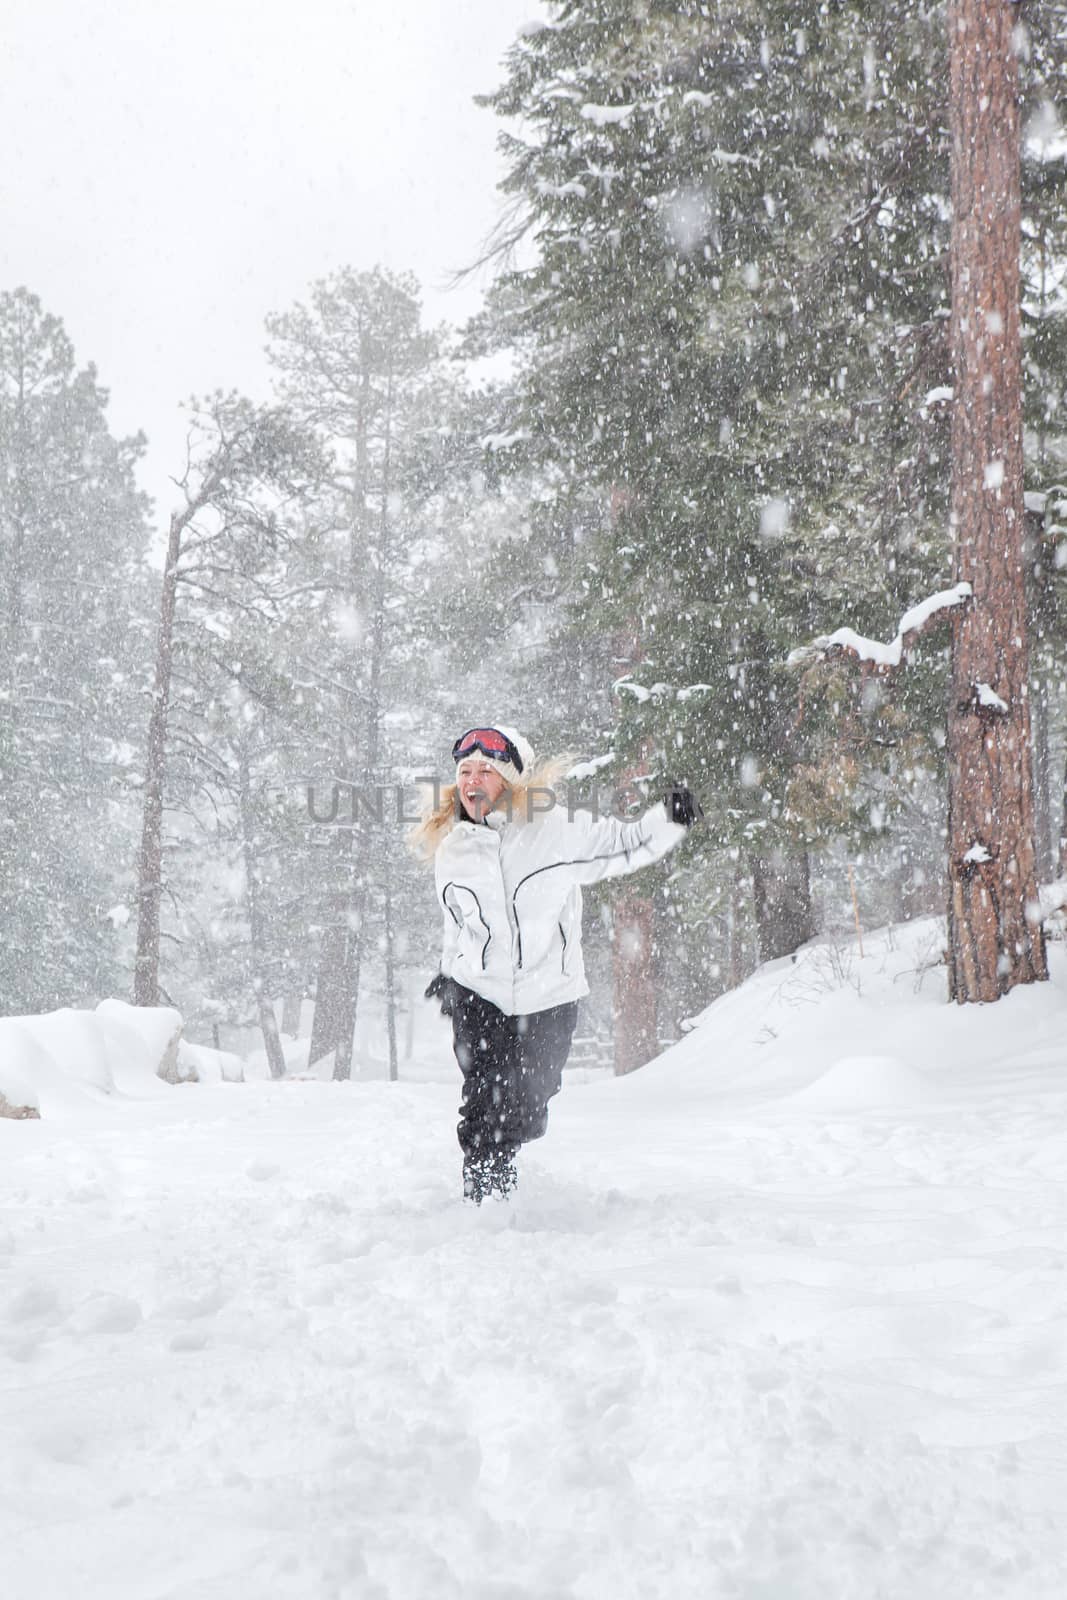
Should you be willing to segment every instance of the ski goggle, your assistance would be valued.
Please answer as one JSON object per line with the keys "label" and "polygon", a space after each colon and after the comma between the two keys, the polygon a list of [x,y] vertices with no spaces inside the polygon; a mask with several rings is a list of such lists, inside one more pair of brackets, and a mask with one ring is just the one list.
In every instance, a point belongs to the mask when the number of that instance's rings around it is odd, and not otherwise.
{"label": "ski goggle", "polygon": [[469,730],[456,741],[452,750],[453,762],[458,763],[477,750],[491,759],[511,763],[520,775],[524,765],[514,742],[495,728],[475,728]]}

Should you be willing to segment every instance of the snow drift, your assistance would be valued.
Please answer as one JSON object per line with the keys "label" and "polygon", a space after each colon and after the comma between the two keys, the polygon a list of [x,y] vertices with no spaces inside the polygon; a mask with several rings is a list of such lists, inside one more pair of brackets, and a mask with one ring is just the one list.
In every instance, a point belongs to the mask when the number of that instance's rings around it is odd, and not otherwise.
{"label": "snow drift", "polygon": [[932,922],[850,943],[810,945],[711,1005],[682,1042],[630,1078],[564,1085],[546,1138],[522,1153],[518,1196],[474,1213],[459,1199],[458,1090],[444,1018],[422,1082],[251,1081],[237,1094],[176,1090],[147,1075],[151,1096],[124,1105],[95,1086],[66,1123],[0,1124],[0,1517],[5,1599],[246,1596],[261,1600],[867,1600],[1061,1600],[1067,1552],[1067,1209],[1067,964],[1062,944],[1051,949],[1053,979],[982,1008],[946,1004],[941,927]]}
{"label": "snow drift", "polygon": [[170,1008],[142,1008],[109,998],[90,1011],[66,1008],[45,1014],[0,1019],[0,1095],[6,1103],[5,1116],[35,1117],[75,1113],[80,1106],[97,1105],[113,1096],[144,1097],[165,1090],[161,1079],[177,1080],[177,1063],[182,1021],[178,1012]]}

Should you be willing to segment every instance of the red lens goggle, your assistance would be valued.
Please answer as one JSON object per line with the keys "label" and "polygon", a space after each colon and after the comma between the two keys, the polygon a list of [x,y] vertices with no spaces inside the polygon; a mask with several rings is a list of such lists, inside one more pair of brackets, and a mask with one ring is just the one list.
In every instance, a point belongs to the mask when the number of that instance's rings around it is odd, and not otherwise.
{"label": "red lens goggle", "polygon": [[457,763],[477,750],[492,759],[508,761],[520,774],[523,769],[523,762],[513,742],[496,728],[475,728],[468,731],[455,742],[452,752],[453,761]]}

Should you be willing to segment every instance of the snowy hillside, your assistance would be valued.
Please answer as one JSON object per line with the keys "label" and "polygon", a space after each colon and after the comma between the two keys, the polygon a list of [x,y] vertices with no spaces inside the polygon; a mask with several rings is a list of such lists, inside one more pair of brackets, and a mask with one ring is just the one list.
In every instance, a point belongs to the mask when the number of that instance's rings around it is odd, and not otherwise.
{"label": "snowy hillside", "polygon": [[459,1201],[454,1082],[214,1084],[113,1101],[113,1114],[0,1123],[0,1366],[5,1398],[0,1444],[0,1531],[6,1600],[232,1600],[804,1600],[1049,1600],[1063,1593],[1067,1483],[1067,964],[1054,946],[1054,981],[987,1007],[947,1008],[933,923],[853,948],[818,945],[772,967],[708,1009],[684,1043],[631,1079],[566,1085],[545,1140],[523,1154],[518,1198],[473,1212]]}

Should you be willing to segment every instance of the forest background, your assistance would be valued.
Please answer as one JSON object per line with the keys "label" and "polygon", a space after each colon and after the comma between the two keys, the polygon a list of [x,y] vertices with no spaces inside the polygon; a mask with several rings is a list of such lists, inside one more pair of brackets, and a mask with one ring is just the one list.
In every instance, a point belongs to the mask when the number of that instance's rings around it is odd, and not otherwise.
{"label": "forest background", "polygon": [[[682,779],[700,795],[708,821],[676,856],[621,893],[590,895],[588,1037],[596,1052],[631,1066],[611,993],[631,994],[624,1026],[665,1042],[718,993],[810,937],[942,910],[946,897],[945,746],[948,639],[930,635],[907,672],[885,683],[834,657],[790,665],[795,648],[843,623],[888,640],[912,603],[950,584],[950,186],[945,13],[939,4],[648,4],[633,0],[561,0],[516,40],[484,112],[499,119],[507,175],[484,309],[463,329],[427,326],[415,278],[360,262],[324,277],[267,321],[270,396],[207,393],[194,407],[165,527],[135,487],[143,439],[114,437],[100,380],[29,285],[0,295],[0,1012],[38,1011],[135,991],[175,1003],[191,1037],[237,1046],[257,1027],[278,1070],[282,1038],[314,1018],[313,1053],[342,1075],[375,1058],[401,1071],[406,1024],[437,961],[440,919],[428,874],[411,859],[394,813],[361,807],[352,826],[314,820],[308,800],[352,785],[369,794],[439,772],[459,728],[498,717],[520,724],[542,752],[578,751],[590,782],[652,797]],[[1016,7],[1022,94],[1024,436],[1035,840],[1041,881],[1063,872],[1065,777],[1063,568],[1067,563],[1067,146],[1056,105],[1067,56],[1067,6]]]}

